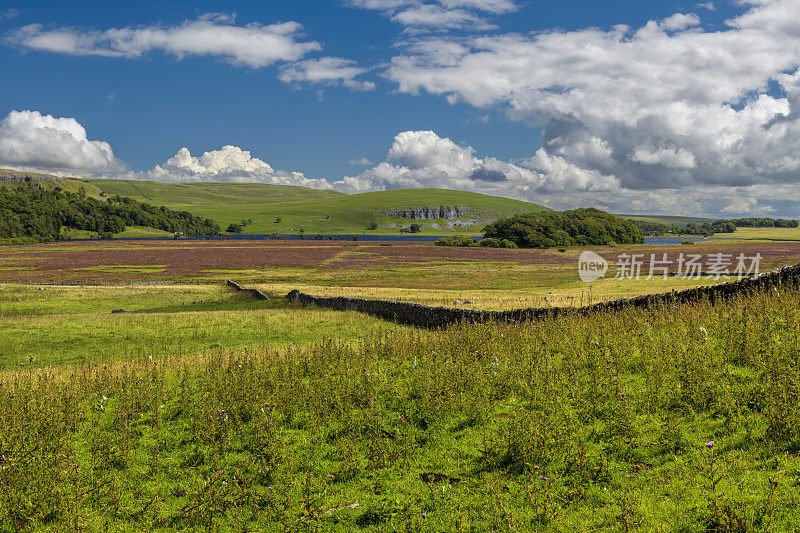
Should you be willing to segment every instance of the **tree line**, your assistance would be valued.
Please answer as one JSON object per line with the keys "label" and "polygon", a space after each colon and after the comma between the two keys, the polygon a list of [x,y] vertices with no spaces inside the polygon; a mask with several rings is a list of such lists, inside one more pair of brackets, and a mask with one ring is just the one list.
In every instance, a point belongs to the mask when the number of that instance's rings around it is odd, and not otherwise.
{"label": "tree line", "polygon": [[102,201],[86,196],[83,191],[71,192],[60,188],[46,189],[36,185],[25,184],[12,187],[0,186],[0,239],[14,239],[29,242],[55,241],[62,237],[62,227],[95,232],[104,239],[122,231],[128,226],[145,226],[172,233],[191,236],[220,234],[220,226],[211,219],[199,217],[184,211],[176,211],[143,203],[130,198],[114,196]]}
{"label": "tree line", "polygon": [[734,233],[738,227],[754,227],[765,228],[769,227],[788,228],[796,228],[800,226],[800,221],[793,220],[766,218],[741,218],[739,219],[722,219],[707,223],[689,223],[685,225],[670,225],[644,220],[631,220],[645,236],[660,236],[669,234],[678,235],[686,235],[709,236],[719,233]]}

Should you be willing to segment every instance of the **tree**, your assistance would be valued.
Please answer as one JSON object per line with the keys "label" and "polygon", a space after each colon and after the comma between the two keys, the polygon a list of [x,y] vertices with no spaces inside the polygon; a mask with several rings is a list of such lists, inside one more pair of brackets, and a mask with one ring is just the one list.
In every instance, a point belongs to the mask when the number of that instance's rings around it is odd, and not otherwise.
{"label": "tree", "polygon": [[521,247],[547,248],[556,246],[633,244],[645,242],[640,231],[632,222],[593,208],[583,208],[564,212],[550,211],[517,214],[509,218],[500,219],[484,228],[484,237],[510,241]]}

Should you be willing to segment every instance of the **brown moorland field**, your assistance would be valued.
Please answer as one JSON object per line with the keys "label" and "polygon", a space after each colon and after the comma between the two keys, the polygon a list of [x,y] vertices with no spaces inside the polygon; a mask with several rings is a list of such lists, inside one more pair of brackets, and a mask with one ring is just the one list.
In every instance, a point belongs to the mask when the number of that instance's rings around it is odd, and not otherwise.
{"label": "brown moorland field", "polygon": [[[307,271],[367,270],[454,265],[474,262],[538,267],[565,271],[576,277],[577,258],[582,249],[571,249],[566,252],[546,250],[440,247],[424,242],[402,243],[315,241],[83,241],[0,247],[0,282],[15,283],[114,283],[182,280],[217,280],[239,273],[245,280],[270,281],[274,275],[288,269]],[[660,260],[665,252],[676,265],[679,254],[700,254],[708,256],[720,253],[751,256],[761,254],[761,271],[800,262],[800,242],[755,243],[742,241],[702,242],[691,246],[627,246],[590,248],[613,263],[620,254],[640,254],[647,259],[652,253]]]}

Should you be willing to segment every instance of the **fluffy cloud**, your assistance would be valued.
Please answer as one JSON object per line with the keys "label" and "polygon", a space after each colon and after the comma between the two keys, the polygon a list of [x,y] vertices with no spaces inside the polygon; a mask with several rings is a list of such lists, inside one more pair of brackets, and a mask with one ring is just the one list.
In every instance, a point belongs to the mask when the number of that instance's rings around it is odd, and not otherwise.
{"label": "fluffy cloud", "polygon": [[740,197],[732,200],[729,205],[721,209],[721,212],[726,213],[743,213],[765,215],[774,212],[774,208],[770,206],[762,206],[756,198],[748,197]]}
{"label": "fluffy cloud", "polygon": [[405,27],[405,32],[415,34],[434,30],[439,31],[461,30],[470,31],[482,31],[496,28],[495,24],[489,23],[484,14],[495,15],[509,13],[519,9],[513,0],[435,0],[431,1],[413,0],[347,0],[348,4],[354,7],[381,11],[393,21]]}
{"label": "fluffy cloud", "polygon": [[85,128],[73,118],[58,118],[35,111],[12,111],[0,123],[0,166],[26,170],[39,171],[61,175],[85,176],[122,170],[125,166],[115,156],[109,144],[103,141],[89,140]]}
{"label": "fluffy cloud", "polygon": [[458,145],[448,138],[443,138],[431,131],[405,131],[396,135],[387,156],[387,160],[355,176],[346,177],[333,183],[334,187],[345,192],[360,192],[385,189],[430,187],[469,190],[486,193],[518,196],[527,190],[541,187],[546,177],[530,169],[490,157],[480,158],[475,156],[473,148]]}
{"label": "fluffy cloud", "polygon": [[[386,75],[399,84],[400,92],[415,93],[422,91],[445,96],[450,103],[462,101],[477,107],[504,106],[514,119],[543,125],[543,150],[530,161],[536,171],[547,172],[549,159],[557,158],[567,164],[573,181],[581,184],[591,172],[593,183],[617,181],[621,191],[658,191],[657,195],[684,191],[688,197],[708,188],[729,186],[728,192],[759,184],[797,185],[800,164],[800,71],[800,4],[795,0],[752,0],[740,2],[745,9],[721,31],[704,31],[696,14],[680,13],[635,29],[620,25],[608,31],[589,29],[568,32],[558,30],[527,35],[505,34],[465,40],[445,37],[408,44],[404,53],[393,58]],[[764,209],[753,202],[722,205],[732,213],[734,209]]]}
{"label": "fluffy cloud", "polygon": [[[796,216],[796,199],[800,197],[800,184],[731,186],[719,185],[692,185],[674,189],[636,190],[624,187],[616,176],[574,165],[561,155],[555,155],[542,148],[529,158],[510,162],[491,157],[478,157],[472,147],[458,144],[431,131],[405,131],[396,135],[384,161],[355,176],[348,176],[332,183],[334,188],[343,192],[356,193],[387,189],[431,187],[457,189],[522,199],[560,209],[592,206],[617,213],[658,213],[697,216],[741,216],[764,215]],[[678,150],[660,151],[642,147],[638,156],[666,161],[675,166],[688,167],[691,161]],[[610,149],[601,139],[593,139],[580,146],[580,156],[600,163],[610,156]]]}
{"label": "fluffy cloud", "polygon": [[276,171],[265,161],[252,156],[250,152],[235,146],[227,145],[217,150],[206,152],[198,157],[193,156],[185,146],[164,163],[156,166],[146,174],[146,178],[167,182],[182,181],[249,182],[301,186],[322,189],[332,189],[330,183],[323,179],[306,178],[301,172]]}
{"label": "fluffy cloud", "polygon": [[314,59],[310,59],[290,64],[283,68],[279,76],[280,80],[287,83],[308,82],[317,84],[334,85],[342,85],[354,90],[375,90],[375,84],[370,81],[355,80],[356,77],[367,72],[364,68],[358,67],[355,61],[336,57],[325,57]]}
{"label": "fluffy cloud", "polygon": [[40,24],[25,26],[11,33],[8,38],[9,43],[29,49],[79,55],[90,55],[135,58],[157,50],[172,54],[179,58],[189,55],[210,56],[218,57],[234,65],[256,68],[264,67],[280,61],[297,61],[310,52],[321,50],[321,45],[313,41],[299,41],[302,25],[295,22],[287,22],[269,25],[262,25],[254,23],[241,26],[235,24],[231,16],[216,14],[208,14],[194,20],[189,20],[178,26],[154,26],[114,28],[103,31],[88,31],[67,27],[47,29]]}

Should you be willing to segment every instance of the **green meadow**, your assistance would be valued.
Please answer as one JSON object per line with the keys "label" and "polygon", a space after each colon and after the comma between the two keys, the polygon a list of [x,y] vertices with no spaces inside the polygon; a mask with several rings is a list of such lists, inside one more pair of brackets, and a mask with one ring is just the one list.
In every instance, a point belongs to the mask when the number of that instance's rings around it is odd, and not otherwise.
{"label": "green meadow", "polygon": [[0,369],[69,365],[91,365],[136,360],[146,357],[189,357],[218,350],[273,349],[324,342],[330,338],[355,339],[390,326],[378,320],[353,314],[320,309],[301,312],[279,299],[264,303],[231,291],[220,284],[206,285],[187,285],[173,284],[157,286],[69,287],[4,285],[0,290],[0,315],[4,323],[0,331]]}
{"label": "green meadow", "polygon": [[716,307],[703,302],[512,325],[455,326],[441,331],[417,330],[351,313],[296,307],[277,299],[259,303],[216,285],[186,285],[66,288],[4,285],[0,290],[2,362],[0,398],[0,531],[598,531],[790,531],[798,529],[800,469],[800,335],[800,290],[789,287],[746,295]]}

